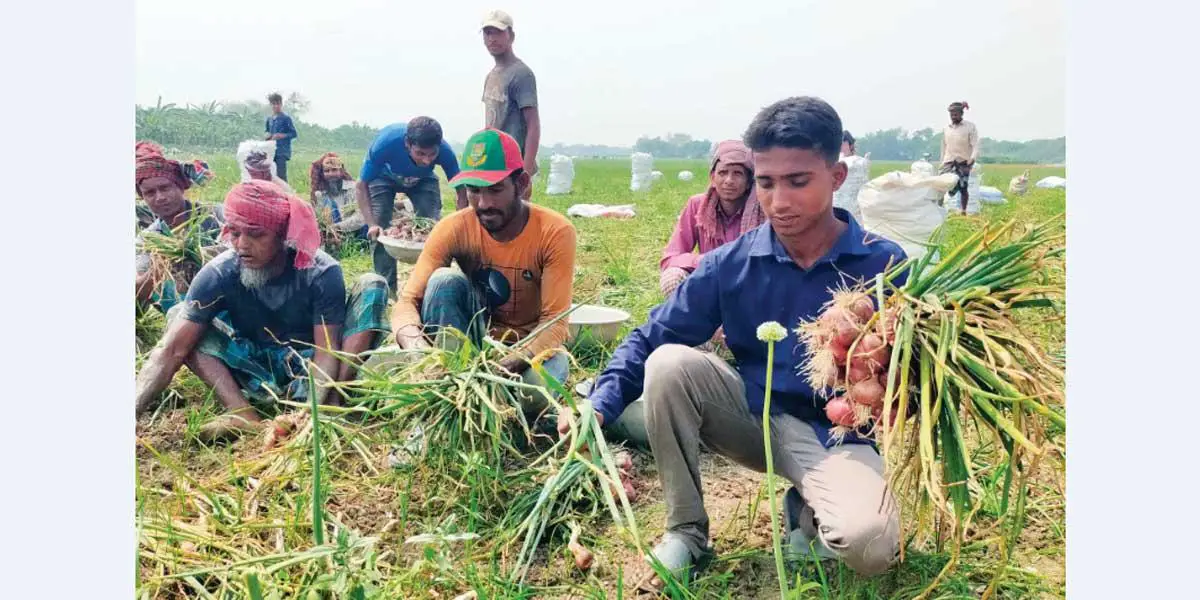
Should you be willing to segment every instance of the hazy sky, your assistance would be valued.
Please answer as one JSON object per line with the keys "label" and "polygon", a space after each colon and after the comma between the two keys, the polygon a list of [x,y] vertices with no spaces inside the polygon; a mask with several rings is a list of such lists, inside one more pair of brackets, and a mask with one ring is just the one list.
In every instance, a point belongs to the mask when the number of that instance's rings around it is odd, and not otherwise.
{"label": "hazy sky", "polygon": [[138,104],[153,104],[158,96],[178,104],[263,97],[269,90],[298,91],[312,101],[307,120],[331,127],[355,120],[378,127],[425,113],[441,121],[450,140],[461,141],[482,126],[481,88],[492,62],[478,31],[482,14],[497,7],[514,16],[515,51],[536,73],[545,144],[564,142],[630,145],[640,136],[682,132],[709,139],[739,137],[758,108],[789,95],[817,95],[829,100],[855,135],[883,128],[943,126],[948,102],[965,99],[972,106],[967,115],[986,137],[1019,140],[1065,136],[1065,20],[1062,0],[1008,0],[1000,2],[849,0],[757,0],[734,2],[659,0],[612,0],[602,3],[507,0],[500,4],[473,0],[366,0],[259,2],[244,0],[209,0],[201,4],[140,0],[136,4],[136,96]]}

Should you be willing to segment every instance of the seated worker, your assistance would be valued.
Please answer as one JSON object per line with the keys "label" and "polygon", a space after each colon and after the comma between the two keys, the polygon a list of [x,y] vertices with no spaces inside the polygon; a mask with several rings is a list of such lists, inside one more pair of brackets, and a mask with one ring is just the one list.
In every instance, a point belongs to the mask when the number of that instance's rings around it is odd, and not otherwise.
{"label": "seated worker", "polygon": [[669,296],[698,265],[703,255],[735,239],[764,222],[764,215],[755,195],[753,158],[748,148],[738,140],[725,140],[716,146],[710,164],[710,184],[706,192],[690,197],[679,217],[674,231],[662,254],[660,262],[660,288],[664,296]]}
{"label": "seated worker", "polygon": [[138,235],[135,242],[136,254],[135,300],[140,310],[152,304],[165,312],[177,303],[202,265],[195,261],[189,260],[172,263],[164,269],[152,268],[154,261],[150,252],[144,248],[144,236],[147,232],[168,235],[194,218],[202,246],[213,247],[217,245],[221,226],[210,210],[197,206],[185,197],[184,192],[193,185],[203,185],[213,176],[202,161],[184,164],[165,158],[160,147],[151,142],[140,142],[135,147],[135,190],[151,212],[153,219]]}
{"label": "seated worker", "polygon": [[[360,234],[364,238],[367,228],[360,214],[353,221],[346,218],[357,210],[353,192],[355,182],[346,169],[341,158],[335,152],[328,152],[312,163],[310,167],[310,201],[320,216],[320,211],[329,211],[329,219],[331,223],[344,225],[337,230]],[[361,223],[361,227],[354,227],[353,222]]]}
{"label": "seated worker", "polygon": [[[442,128],[436,120],[428,117],[416,117],[406,124],[400,123],[383,128],[370,146],[362,167],[359,180],[355,186],[355,197],[359,211],[368,226],[367,236],[373,243],[373,271],[383,276],[392,292],[396,290],[396,261],[377,240],[382,231],[390,227],[397,193],[403,193],[410,199],[416,216],[438,220],[441,214],[442,203],[439,183],[433,169],[439,164],[448,180],[460,173],[453,150],[443,138]],[[457,190],[457,206],[461,209],[467,205],[465,189]]]}
{"label": "seated worker", "polygon": [[[435,225],[393,311],[392,324],[399,345],[406,349],[428,348],[432,341],[453,347],[455,338],[438,333],[449,326],[467,335],[478,348],[486,334],[509,345],[526,338],[532,331],[570,309],[576,250],[576,230],[569,220],[555,211],[520,199],[531,179],[523,170],[520,148],[512,136],[494,129],[484,129],[468,139],[461,161],[461,171],[449,183],[466,194],[470,207],[450,214]],[[520,350],[499,362],[507,371],[536,386],[545,383],[529,365],[529,359],[545,351],[560,350],[542,363],[549,375],[565,383],[569,368],[569,358],[561,349],[568,336],[568,321],[564,317],[545,329]],[[525,397],[525,412],[534,415],[545,409],[548,401],[540,395]],[[460,269],[451,268],[452,259]]]}
{"label": "seated worker", "polygon": [[318,210],[327,208],[331,210],[335,223],[340,221],[347,206],[352,206],[354,199],[352,192],[354,181],[347,171],[341,158],[335,152],[327,152],[310,165],[310,203]]}
{"label": "seated worker", "polygon": [[[741,141],[727,139],[716,146],[711,159],[709,176],[710,184],[706,192],[691,197],[680,214],[674,232],[663,252],[660,262],[660,289],[665,297],[670,295],[697,266],[703,255],[735,239],[764,222],[764,214],[755,196],[753,156]],[[719,329],[712,339],[701,347],[713,351],[721,341],[723,331]]]}
{"label": "seated worker", "polygon": [[[699,455],[701,445],[758,472],[766,470],[761,417],[768,346],[755,335],[759,324],[773,320],[790,329],[802,319],[813,319],[831,298],[831,290],[851,281],[870,278],[905,258],[899,245],[864,231],[848,212],[832,207],[834,192],[847,177],[847,167],[837,159],[843,131],[840,118],[830,105],[815,97],[784,99],[762,110],[749,126],[744,140],[753,153],[757,193],[768,222],[702,257],[696,269],[667,301],[650,312],[647,322],[629,334],[597,380],[588,400],[605,428],[632,411],[641,411],[665,498],[667,531],[652,553],[674,572],[701,564],[710,555],[709,520],[703,504]],[[888,570],[898,555],[900,541],[898,513],[883,473],[883,459],[872,445],[850,435],[842,445],[830,446],[830,423],[823,412],[823,403],[795,367],[806,351],[791,334],[774,351],[772,432],[775,438],[775,470],[794,484],[785,504],[794,551],[805,552],[814,539],[820,556],[836,556],[860,574],[871,575]],[[721,324],[737,367],[693,347],[709,339]],[[657,588],[663,584],[654,576],[649,584]]]}
{"label": "seated worker", "polygon": [[318,226],[311,206],[270,182],[255,180],[235,185],[225,199],[224,239],[231,248],[202,267],[184,300],[168,312],[168,329],[137,376],[136,412],[139,416],[152,408],[179,368],[184,364],[212,388],[228,413],[202,426],[200,437],[205,442],[261,428],[262,420],[249,400],[267,404],[275,397],[308,398],[307,375],[313,367],[321,403],[338,404],[336,393],[318,384],[329,380],[344,381],[354,378],[357,366],[339,360],[334,351],[355,356],[373,348],[387,336],[385,283],[374,273],[360,276],[347,296],[341,265],[319,248]]}

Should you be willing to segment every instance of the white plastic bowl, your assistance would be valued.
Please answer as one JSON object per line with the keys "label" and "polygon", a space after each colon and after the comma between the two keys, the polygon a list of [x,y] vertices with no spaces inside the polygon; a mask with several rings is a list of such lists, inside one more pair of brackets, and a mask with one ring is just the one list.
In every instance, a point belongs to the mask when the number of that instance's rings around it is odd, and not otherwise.
{"label": "white plastic bowl", "polygon": [[415,265],[424,247],[424,242],[414,242],[380,235],[377,239],[384,246],[387,253],[398,261]]}
{"label": "white plastic bowl", "polygon": [[569,315],[570,340],[575,340],[584,329],[588,329],[595,338],[604,342],[610,342],[616,340],[622,325],[630,319],[631,315],[625,311],[616,308],[585,304],[571,306],[576,309]]}

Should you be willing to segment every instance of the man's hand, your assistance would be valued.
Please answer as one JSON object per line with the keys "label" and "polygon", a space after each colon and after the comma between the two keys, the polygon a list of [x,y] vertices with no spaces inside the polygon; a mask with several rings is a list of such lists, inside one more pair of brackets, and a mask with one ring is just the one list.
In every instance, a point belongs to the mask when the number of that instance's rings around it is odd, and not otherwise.
{"label": "man's hand", "polygon": [[[564,406],[558,413],[557,428],[560,437],[565,437],[570,431],[570,420],[573,416],[573,410]],[[595,411],[595,417],[599,424],[603,426],[604,417],[599,411]]]}
{"label": "man's hand", "polygon": [[537,162],[533,158],[527,162],[523,163],[526,165],[525,169],[531,178],[531,179],[535,177],[539,171]]}
{"label": "man's hand", "polygon": [[396,343],[403,349],[408,350],[423,350],[431,348],[432,346],[426,337],[420,327],[412,326],[407,327],[397,327],[395,334]]}
{"label": "man's hand", "polygon": [[975,161],[974,159],[970,159],[967,161],[967,165],[969,168],[973,168]]}
{"label": "man's hand", "polygon": [[501,360],[499,364],[503,369],[514,376],[519,378],[524,371],[530,367],[529,363],[520,355],[514,355]]}
{"label": "man's hand", "polygon": [[[630,502],[635,502],[639,493],[633,481],[633,464],[631,456],[625,451],[614,453],[613,458],[619,473],[620,484]],[[570,420],[574,415],[571,409],[565,407],[558,412],[557,430],[561,439],[565,438],[570,432]],[[599,411],[595,411],[595,417],[598,423],[603,426],[604,417]],[[610,484],[610,492],[615,499],[619,497],[618,490]],[[589,452],[587,445],[583,444],[578,450],[586,456]]]}
{"label": "man's hand", "polygon": [[380,226],[376,225],[371,225],[368,230],[367,235],[370,241],[375,241],[381,234],[382,230]]}

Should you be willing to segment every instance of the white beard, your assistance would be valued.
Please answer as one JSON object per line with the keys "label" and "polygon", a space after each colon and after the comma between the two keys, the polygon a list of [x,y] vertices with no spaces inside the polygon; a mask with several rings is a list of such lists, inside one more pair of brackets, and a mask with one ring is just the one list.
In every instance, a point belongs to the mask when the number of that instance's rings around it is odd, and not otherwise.
{"label": "white beard", "polygon": [[239,278],[242,285],[250,289],[258,289],[262,287],[271,279],[274,274],[268,269],[256,269],[247,267],[243,265],[240,270]]}

